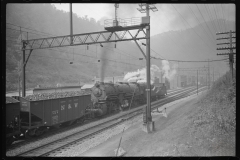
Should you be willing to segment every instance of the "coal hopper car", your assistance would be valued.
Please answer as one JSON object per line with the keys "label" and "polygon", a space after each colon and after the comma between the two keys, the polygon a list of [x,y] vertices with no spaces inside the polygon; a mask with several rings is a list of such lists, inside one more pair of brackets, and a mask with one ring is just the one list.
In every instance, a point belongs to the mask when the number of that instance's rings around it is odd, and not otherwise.
{"label": "coal hopper car", "polygon": [[61,93],[57,94],[56,93],[52,94],[47,94],[47,96],[42,94],[37,95],[33,95],[25,97],[17,97],[20,101],[20,106],[21,111],[20,115],[21,119],[21,128],[26,137],[38,136],[42,134],[50,128],[58,127],[61,125],[67,124],[69,125],[77,121],[83,121],[86,115],[87,115],[86,110],[87,107],[91,106],[91,99],[90,94],[71,94]]}

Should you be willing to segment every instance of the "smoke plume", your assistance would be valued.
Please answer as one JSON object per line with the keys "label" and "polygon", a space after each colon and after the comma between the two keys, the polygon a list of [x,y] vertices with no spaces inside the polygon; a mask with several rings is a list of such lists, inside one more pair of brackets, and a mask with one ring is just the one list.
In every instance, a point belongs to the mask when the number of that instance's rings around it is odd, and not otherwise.
{"label": "smoke plume", "polygon": [[106,69],[107,63],[108,61],[106,60],[108,56],[108,52],[111,51],[107,49],[112,45],[109,43],[105,43],[103,47],[100,47],[100,54],[101,52],[100,57],[100,61],[98,61],[100,64],[100,68],[99,72],[100,82],[104,82],[104,80]]}
{"label": "smoke plume", "polygon": [[163,78],[167,78],[168,80],[172,80],[174,77],[177,71],[176,70],[176,66],[178,65],[174,64],[173,65],[171,69],[169,62],[166,60],[162,60],[162,66],[163,74]]}
{"label": "smoke plume", "polygon": [[[140,83],[147,82],[146,75],[146,68],[143,68],[134,72],[129,72],[125,75],[123,80],[125,81],[132,82],[136,82]],[[161,71],[158,66],[154,65],[151,65],[150,71],[151,75],[151,84],[155,83],[154,82],[154,80],[156,72],[161,72]]]}

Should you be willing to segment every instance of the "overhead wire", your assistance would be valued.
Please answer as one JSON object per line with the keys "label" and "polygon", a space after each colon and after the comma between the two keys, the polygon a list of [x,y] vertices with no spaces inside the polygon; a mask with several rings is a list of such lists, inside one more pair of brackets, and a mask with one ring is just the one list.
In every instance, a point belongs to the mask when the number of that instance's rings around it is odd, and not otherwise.
{"label": "overhead wire", "polygon": [[[175,60],[171,60],[163,58],[159,58],[151,57],[154,59],[158,59],[171,61],[182,62],[208,62],[208,61],[189,61]],[[213,61],[209,61],[210,62],[219,61],[223,61],[221,60],[211,60]],[[156,54],[158,52],[156,52],[153,50]],[[160,55],[159,53],[158,55]],[[152,49],[151,48],[151,50],[152,50]]]}
{"label": "overhead wire", "polygon": [[[170,45],[171,47],[170,41],[174,42],[173,45],[174,43],[177,47],[178,45],[179,50],[181,48],[184,50],[190,49],[188,50],[193,51],[194,49],[195,52],[195,48],[193,49],[192,45],[191,47],[186,47],[188,48],[181,46],[183,45],[178,44],[180,43],[174,40],[177,38],[173,38],[170,36],[165,36],[170,40],[168,41],[167,41]],[[182,38],[179,32],[177,31],[175,31],[177,35],[179,35],[180,38],[182,39]],[[183,37],[183,41],[186,42],[186,41]],[[157,18],[157,19],[159,22],[161,21]],[[176,37],[175,34],[174,36]],[[172,33],[171,35],[173,35]]]}
{"label": "overhead wire", "polygon": [[216,4],[216,11],[218,12],[216,12],[219,18],[219,20],[221,27],[221,32],[225,31],[224,30],[224,25],[222,21],[221,13],[220,4]]}
{"label": "overhead wire", "polygon": [[[189,5],[188,6],[189,8],[199,23],[200,25],[203,29],[207,35],[208,36],[210,36],[202,25],[202,24],[197,17]],[[216,40],[214,38],[213,36],[213,40]],[[201,12],[200,11],[200,13],[201,13]],[[204,21],[205,21],[205,20],[204,19]],[[206,25],[206,22],[205,23]],[[211,31],[210,32],[211,34]],[[211,39],[211,38],[210,37],[210,39]]]}
{"label": "overhead wire", "polygon": [[229,25],[229,23],[230,21],[229,20],[229,8],[231,7],[227,7],[227,20],[229,21],[228,23],[227,24],[227,30],[230,30]]}
{"label": "overhead wire", "polygon": [[[193,63],[198,62],[212,62],[223,61],[227,59],[212,60],[206,61],[207,60],[203,61],[190,61],[178,60],[166,59],[169,61],[182,62],[195,62]],[[152,58],[157,59],[164,60],[164,59],[152,57]]]}
{"label": "overhead wire", "polygon": [[15,24],[9,23],[5,23],[13,26],[24,28],[22,29],[27,29],[33,31],[41,33],[48,35],[51,35],[58,36],[50,33],[39,31],[34,29],[23,27]]}
{"label": "overhead wire", "polygon": [[[33,32],[25,31],[21,31],[21,32],[28,33],[29,33],[42,36],[42,34],[35,33]],[[7,28],[6,26],[6,30],[7,29],[18,31],[20,32],[20,31],[20,30],[15,29],[11,28]]]}
{"label": "overhead wire", "polygon": [[[133,58],[137,58],[138,57],[134,57],[130,55],[125,53],[126,54],[124,55],[126,55]],[[122,50],[121,53],[117,51],[118,53],[123,54],[124,54],[124,52]],[[12,37],[10,38],[14,38],[16,37]],[[16,29],[12,29],[15,30],[16,30]],[[17,30],[17,31],[18,31],[19,30]],[[34,34],[34,33],[33,32],[33,34]],[[52,48],[52,50],[53,50],[53,49]]]}
{"label": "overhead wire", "polygon": [[213,19],[211,11],[209,11],[208,5],[204,4],[205,7],[208,13],[209,16],[210,14],[209,18],[210,16],[211,23],[214,29],[215,33],[217,33],[217,29],[214,22],[214,19]]}
{"label": "overhead wire", "polygon": [[[131,64],[127,63],[114,60],[104,58],[104,60],[112,61],[116,63],[120,63],[125,64],[137,66],[141,66],[143,65]],[[65,51],[60,51],[55,49],[49,48],[45,48],[48,50],[56,51],[59,52],[72,54],[72,53]],[[99,58],[87,55],[79,54],[81,55],[78,54],[74,54],[78,56],[82,56],[89,57],[94,59],[98,59]],[[50,57],[46,56],[44,57],[51,58],[55,58],[57,57]],[[94,51],[89,50],[90,52],[94,52],[95,53]],[[65,58],[57,58],[59,59],[63,59]],[[71,59],[64,59],[66,60],[70,60]],[[43,57],[42,55],[41,57]]]}
{"label": "overhead wire", "polygon": [[204,17],[197,4],[194,4],[197,6],[198,10],[203,18],[204,21],[207,26],[207,27],[209,30],[209,31],[213,38],[214,43],[215,41],[215,39],[213,35],[211,30],[206,22]]}
{"label": "overhead wire", "polygon": [[[194,30],[191,26],[184,18],[177,10],[173,5],[174,4],[171,4],[177,12],[181,17],[190,27],[191,28],[193,29],[193,30],[204,43],[208,46],[210,50],[213,50],[213,48],[212,48],[206,43],[205,42],[199,34]],[[214,49],[214,51],[215,51],[215,50]]]}
{"label": "overhead wire", "polygon": [[[49,35],[54,35],[49,33],[39,31],[34,29],[24,27],[10,23],[6,23],[17,27],[19,27],[27,29],[41,33]],[[40,35],[42,34],[32,33],[34,32],[32,32],[27,32],[30,33]],[[125,53],[125,55],[129,56],[130,57],[134,57],[130,55]],[[120,54],[124,54],[124,53],[122,50]],[[22,32],[26,32],[28,31],[24,31]],[[16,29],[12,29],[15,30],[16,30]],[[134,58],[136,58],[135,56]],[[19,30],[19,31],[20,31],[21,30]],[[56,35],[55,34],[55,36],[56,36]],[[119,53],[119,52],[118,51],[118,53]],[[17,30],[17,31],[18,31],[18,30]]]}
{"label": "overhead wire", "polygon": [[219,14],[222,13],[221,18],[222,16],[222,20],[221,20],[223,27],[223,31],[226,31],[226,24],[224,16],[222,4],[219,4],[219,6],[220,10],[219,8],[220,12]]}
{"label": "overhead wire", "polygon": [[225,14],[224,13],[222,4],[221,3],[222,12],[224,20],[225,26],[225,33],[227,31],[226,27],[226,23]]}
{"label": "overhead wire", "polygon": [[213,7],[215,14],[217,23],[218,23],[219,28],[218,32],[221,32],[221,27],[219,23],[219,21],[215,8],[213,3]]}
{"label": "overhead wire", "polygon": [[[50,33],[43,32],[41,33],[48,34]],[[22,27],[22,28],[29,29],[29,28]],[[30,29],[30,30],[37,31],[37,30]],[[153,51],[158,54],[158,53],[151,49]],[[82,56],[86,56],[88,55],[84,55]],[[22,26],[17,26],[19,27],[20,27]],[[12,29],[15,30],[16,30],[16,29]],[[28,32],[31,33],[33,32]],[[37,33],[32,33],[35,34]],[[54,49],[49,49],[52,50]],[[177,61],[179,60],[174,60]],[[18,25],[14,25],[16,26]],[[38,32],[40,32],[39,30]],[[65,53],[64,51],[63,53]],[[190,25],[190,27],[191,27],[191,26]],[[19,30],[17,30],[17,31],[18,31]],[[25,32],[26,32],[26,31],[25,30]],[[160,54],[159,53],[159,55],[160,55]],[[90,55],[90,57],[91,57],[91,56]]]}

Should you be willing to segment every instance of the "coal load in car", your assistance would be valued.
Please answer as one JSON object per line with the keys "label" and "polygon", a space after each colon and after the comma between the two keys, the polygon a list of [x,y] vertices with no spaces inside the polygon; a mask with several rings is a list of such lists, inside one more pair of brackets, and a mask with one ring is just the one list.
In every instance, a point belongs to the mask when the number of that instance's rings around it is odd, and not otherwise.
{"label": "coal load in car", "polygon": [[24,97],[26,100],[33,101],[39,100],[52,99],[62,98],[75,96],[79,96],[87,94],[90,94],[84,91],[71,91],[69,92],[62,92],[46,93],[41,93],[25,96],[27,97]]}

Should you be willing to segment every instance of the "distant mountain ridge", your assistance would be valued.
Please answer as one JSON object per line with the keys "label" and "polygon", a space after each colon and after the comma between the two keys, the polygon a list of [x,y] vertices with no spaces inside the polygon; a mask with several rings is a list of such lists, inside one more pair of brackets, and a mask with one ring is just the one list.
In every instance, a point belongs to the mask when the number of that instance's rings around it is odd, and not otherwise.
{"label": "distant mountain ridge", "polygon": [[[99,77],[99,68],[100,64],[98,60],[101,59],[103,49],[98,45],[89,45],[88,50],[86,46],[67,47],[48,49],[34,50],[27,64],[26,71],[26,80],[27,88],[32,88],[39,84],[44,86],[54,86],[59,83],[63,85],[66,84],[81,84],[89,82],[96,76]],[[188,29],[184,31],[171,31],[159,34],[151,37],[151,47],[155,52],[151,51],[151,55],[157,57],[162,56],[168,59],[191,60],[214,58],[216,59],[216,45],[213,40],[209,40],[209,35],[207,35],[200,25],[192,29]],[[6,22],[35,30],[29,30],[22,28],[22,31],[26,31],[30,33],[22,33],[30,39],[36,38],[65,35],[69,35],[69,13],[58,10],[53,6],[49,4],[37,4],[25,5],[7,4]],[[113,44],[108,45],[104,44],[107,59],[112,60],[107,62],[105,76],[118,76],[123,75],[123,72],[135,71],[144,67],[146,62],[138,59],[143,56],[136,44],[129,42],[118,42],[116,50]],[[7,38],[6,49],[6,87],[7,91],[18,89],[18,63],[21,62],[22,54],[19,43],[18,45],[16,40],[20,37],[19,27],[13,26],[7,24],[7,28],[11,28],[16,30],[6,29]],[[79,17],[73,13],[73,28],[74,34],[79,33],[86,33],[100,31],[104,31],[104,27],[93,19],[89,20],[84,18]],[[161,61],[152,59],[152,63],[161,66]],[[199,37],[193,32],[197,32],[201,36],[203,40],[199,40]],[[223,70],[222,64],[215,67]],[[189,68],[197,65],[195,64],[188,64]],[[234,25],[231,21],[228,25]],[[206,42],[210,47],[206,47]],[[181,63],[182,67],[186,65]],[[72,66],[69,62],[73,62]]]}

